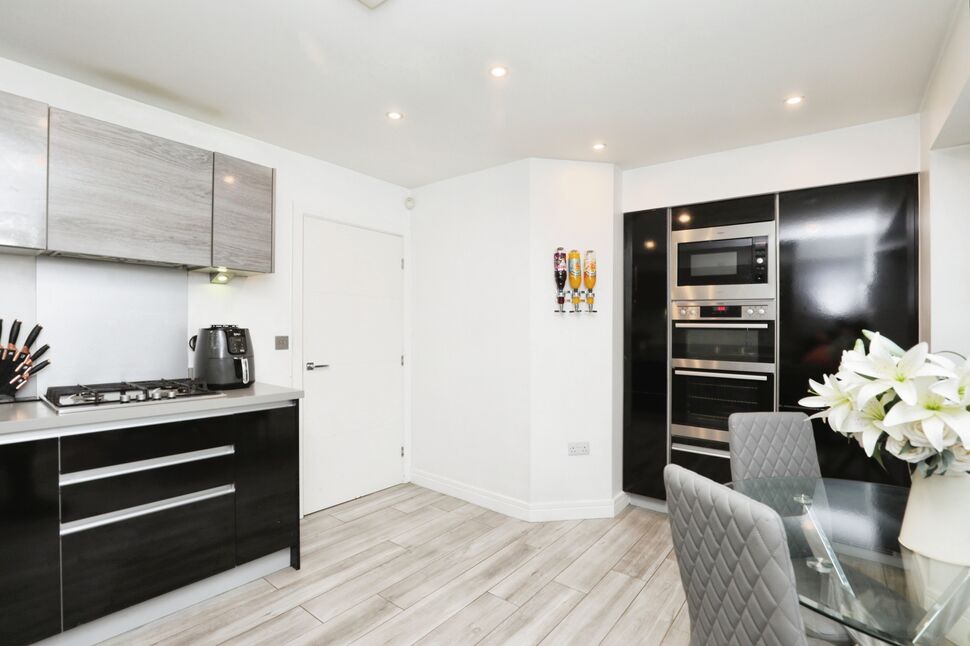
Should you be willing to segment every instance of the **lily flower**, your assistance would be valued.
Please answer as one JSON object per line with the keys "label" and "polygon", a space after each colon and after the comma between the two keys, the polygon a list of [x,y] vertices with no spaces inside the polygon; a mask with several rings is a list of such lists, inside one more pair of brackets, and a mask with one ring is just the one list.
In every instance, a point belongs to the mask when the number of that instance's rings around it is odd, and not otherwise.
{"label": "lily flower", "polygon": [[970,363],[964,361],[958,365],[944,357],[931,355],[930,360],[951,371],[952,375],[948,378],[935,383],[930,387],[931,391],[942,396],[951,402],[965,405],[970,404]]}
{"label": "lily flower", "polygon": [[899,434],[899,429],[887,429],[884,423],[886,412],[885,406],[895,398],[891,393],[878,398],[871,398],[861,410],[852,409],[846,418],[843,427],[843,432],[854,436],[866,452],[867,456],[872,457],[878,441],[884,432],[889,432],[891,436]]}
{"label": "lily flower", "polygon": [[799,401],[799,405],[809,408],[821,408],[825,409],[811,416],[811,418],[818,418],[827,419],[831,427],[838,432],[842,432],[843,423],[853,410],[854,396],[853,388],[850,382],[841,380],[837,374],[834,378],[823,374],[823,383],[819,383],[813,380],[809,380],[810,390],[814,395],[803,398]]}
{"label": "lily flower", "polygon": [[917,385],[914,380],[923,377],[950,377],[953,373],[942,366],[927,361],[928,347],[927,343],[920,343],[907,351],[897,358],[893,354],[895,344],[876,333],[871,333],[870,339],[869,353],[863,357],[857,352],[847,352],[843,357],[842,368],[873,379],[858,389],[856,404],[857,408],[863,408],[869,400],[891,389],[895,392],[904,403],[914,406],[917,402]]}
{"label": "lily flower", "polygon": [[[963,404],[955,403],[932,391],[928,385],[918,383],[916,402],[911,404],[905,401],[897,402],[890,410],[883,421],[885,427],[890,427],[918,422],[926,441],[940,453],[946,448],[949,440],[951,444],[956,438],[948,437],[948,431],[956,435],[966,448],[970,449],[970,413]],[[910,444],[915,443],[911,437]]]}

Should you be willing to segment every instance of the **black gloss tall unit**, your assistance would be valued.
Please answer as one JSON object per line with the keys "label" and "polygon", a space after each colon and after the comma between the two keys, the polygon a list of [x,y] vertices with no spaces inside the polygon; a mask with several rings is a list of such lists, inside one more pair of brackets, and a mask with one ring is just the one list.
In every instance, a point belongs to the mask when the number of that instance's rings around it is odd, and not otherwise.
{"label": "black gloss tall unit", "polygon": [[[780,193],[779,207],[779,402],[781,411],[801,410],[797,401],[806,395],[808,381],[837,371],[842,351],[851,348],[864,329],[876,330],[906,348],[918,342],[918,187],[916,174]],[[905,464],[888,457],[885,471],[854,442],[835,433],[818,422],[815,435],[824,476],[909,484],[908,471]]]}
{"label": "black gloss tall unit", "polygon": [[625,213],[624,238],[624,400],[623,489],[628,492],[665,500],[663,472],[668,456],[667,412],[668,302],[668,208]]}

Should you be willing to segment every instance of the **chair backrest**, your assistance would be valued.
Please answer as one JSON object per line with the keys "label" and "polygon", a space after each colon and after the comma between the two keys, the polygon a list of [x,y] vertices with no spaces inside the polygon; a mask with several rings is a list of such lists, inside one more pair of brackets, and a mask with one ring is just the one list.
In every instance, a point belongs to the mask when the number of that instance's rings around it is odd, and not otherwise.
{"label": "chair backrest", "polygon": [[780,477],[820,477],[820,468],[811,421],[804,413],[734,413],[729,418],[729,435],[732,481],[755,478]]}
{"label": "chair backrest", "polygon": [[807,640],[797,598],[794,575],[781,517],[770,508],[726,487],[676,465],[668,465],[664,472],[668,508],[674,549],[687,599],[690,620],[692,646],[807,646]]}

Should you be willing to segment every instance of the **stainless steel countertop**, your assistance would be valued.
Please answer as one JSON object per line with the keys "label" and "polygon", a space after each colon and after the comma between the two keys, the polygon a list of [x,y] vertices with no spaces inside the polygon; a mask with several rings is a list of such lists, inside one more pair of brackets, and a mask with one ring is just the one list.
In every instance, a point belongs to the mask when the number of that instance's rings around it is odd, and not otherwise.
{"label": "stainless steel countertop", "polygon": [[225,391],[225,397],[192,399],[148,405],[134,404],[128,407],[59,414],[42,401],[5,404],[0,405],[0,444],[80,433],[90,432],[218,415],[270,407],[302,398],[304,394],[302,390],[255,382],[252,387]]}

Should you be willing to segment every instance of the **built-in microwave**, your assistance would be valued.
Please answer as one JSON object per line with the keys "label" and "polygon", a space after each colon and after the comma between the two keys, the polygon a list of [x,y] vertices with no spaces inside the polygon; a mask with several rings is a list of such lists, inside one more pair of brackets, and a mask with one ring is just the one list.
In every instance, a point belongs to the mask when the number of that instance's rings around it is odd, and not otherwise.
{"label": "built-in microwave", "polygon": [[672,231],[671,236],[671,299],[676,300],[767,299],[773,299],[775,291],[775,222],[754,223]]}

